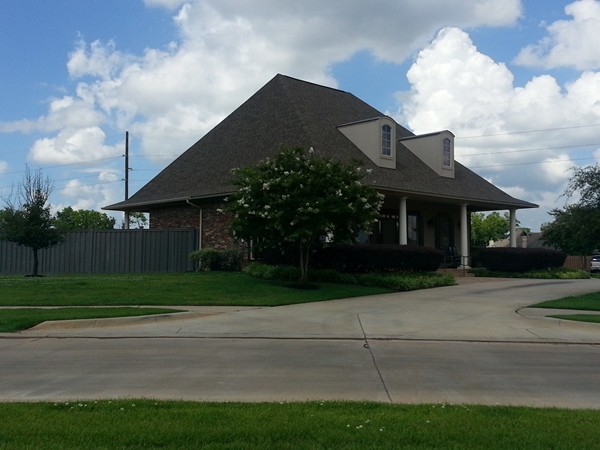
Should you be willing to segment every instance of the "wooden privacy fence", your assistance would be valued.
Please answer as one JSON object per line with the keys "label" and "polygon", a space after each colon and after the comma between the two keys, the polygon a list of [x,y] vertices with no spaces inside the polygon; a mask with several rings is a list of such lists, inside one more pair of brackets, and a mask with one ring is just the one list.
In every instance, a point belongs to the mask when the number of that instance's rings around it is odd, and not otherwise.
{"label": "wooden privacy fence", "polygon": [[590,265],[591,256],[572,256],[568,255],[563,266],[563,267],[571,269],[579,269],[589,271]]}
{"label": "wooden privacy fence", "polygon": [[[39,251],[39,274],[118,273],[185,272],[194,270],[194,263],[189,260],[189,253],[197,249],[197,234],[195,229],[171,229],[165,230],[146,229],[142,230],[117,230],[77,231],[68,234],[63,242],[57,246]],[[33,266],[32,249],[6,241],[0,241],[0,274],[30,274]]]}

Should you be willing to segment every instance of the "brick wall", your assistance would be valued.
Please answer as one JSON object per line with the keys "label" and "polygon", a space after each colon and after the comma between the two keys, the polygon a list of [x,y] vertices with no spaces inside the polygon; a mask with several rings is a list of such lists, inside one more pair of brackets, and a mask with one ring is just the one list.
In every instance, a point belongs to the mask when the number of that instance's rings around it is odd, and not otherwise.
{"label": "brick wall", "polygon": [[230,233],[230,226],[232,219],[232,214],[225,212],[219,212],[218,209],[223,207],[223,203],[211,203],[203,206],[203,246],[221,249],[232,248],[236,248],[237,246]]}
{"label": "brick wall", "polygon": [[[229,213],[219,212],[218,209],[223,207],[223,203],[218,203],[202,204],[202,245],[205,249],[208,247],[222,249],[238,247],[230,234],[229,228],[232,218]],[[200,210],[192,206],[186,204],[184,205],[156,208],[150,211],[150,228],[160,228],[164,229],[175,228],[199,228]]]}
{"label": "brick wall", "polygon": [[181,206],[165,207],[157,208],[150,211],[150,228],[162,229],[177,228],[198,228],[199,224],[199,211],[198,209],[186,204]]}

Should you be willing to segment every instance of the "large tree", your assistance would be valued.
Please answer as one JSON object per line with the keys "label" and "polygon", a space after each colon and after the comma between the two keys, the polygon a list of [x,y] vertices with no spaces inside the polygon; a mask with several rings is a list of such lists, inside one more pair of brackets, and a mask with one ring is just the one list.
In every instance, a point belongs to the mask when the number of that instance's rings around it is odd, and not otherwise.
{"label": "large tree", "polygon": [[0,237],[12,242],[31,248],[33,255],[33,265],[32,276],[38,276],[38,251],[55,245],[62,241],[63,233],[55,227],[55,219],[51,213],[48,201],[52,190],[52,181],[43,175],[41,171],[32,172],[27,168],[22,182],[6,201],[7,206],[0,214]]}
{"label": "large tree", "polygon": [[377,217],[384,197],[372,187],[362,183],[365,173],[357,162],[347,165],[316,155],[312,148],[307,152],[297,148],[285,150],[271,160],[266,160],[256,166],[235,170],[233,183],[239,190],[228,198],[227,209],[234,214],[232,232],[236,238],[259,243],[262,247],[280,249],[291,246],[297,251],[302,281],[306,281],[310,254],[315,243],[325,235],[335,242],[354,242],[359,231],[369,231]]}
{"label": "large tree", "polygon": [[572,176],[563,195],[569,201],[575,198],[575,201],[561,209],[555,209],[550,212],[555,221],[542,225],[543,239],[546,243],[573,255],[589,255],[596,251],[600,250],[600,164],[579,168],[574,168]]}
{"label": "large tree", "polygon": [[600,248],[600,209],[576,205],[569,205],[564,208],[552,210],[550,213],[554,218],[553,222],[542,225],[541,230],[543,234],[543,241],[571,255],[588,256]]}
{"label": "large tree", "polygon": [[110,217],[105,213],[103,213],[93,210],[82,210],[84,209],[75,210],[71,207],[67,207],[62,210],[57,212],[56,217],[56,227],[64,232],[79,230],[107,230],[114,229],[115,223],[115,219]]}

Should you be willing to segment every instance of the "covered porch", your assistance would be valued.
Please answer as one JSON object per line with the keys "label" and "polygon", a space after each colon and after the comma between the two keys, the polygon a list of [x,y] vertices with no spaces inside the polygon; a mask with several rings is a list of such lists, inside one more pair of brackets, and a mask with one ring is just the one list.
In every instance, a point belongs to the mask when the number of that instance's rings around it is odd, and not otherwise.
{"label": "covered porch", "polygon": [[444,266],[467,268],[471,265],[470,244],[471,224],[470,215],[473,212],[508,210],[510,219],[510,247],[516,247],[517,232],[516,227],[517,222],[516,213],[519,208],[515,205],[484,202],[479,202],[475,200],[435,198],[418,195],[401,195],[393,193],[386,193],[386,198],[382,207],[380,220],[375,224],[367,242],[374,244],[418,245],[436,248],[444,252],[445,256]]}

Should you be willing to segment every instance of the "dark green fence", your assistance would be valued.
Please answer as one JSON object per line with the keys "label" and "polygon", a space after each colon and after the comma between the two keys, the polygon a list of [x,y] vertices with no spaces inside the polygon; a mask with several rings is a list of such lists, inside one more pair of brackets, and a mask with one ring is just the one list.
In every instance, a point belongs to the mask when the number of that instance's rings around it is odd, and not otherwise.
{"label": "dark green fence", "polygon": [[[39,252],[39,274],[116,273],[186,272],[194,270],[194,265],[189,259],[189,253],[197,249],[197,232],[193,229],[171,229],[165,230],[138,230],[81,231],[69,233],[63,243],[56,246]],[[31,249],[6,241],[0,241],[0,274],[30,274],[33,266],[33,258]]]}

